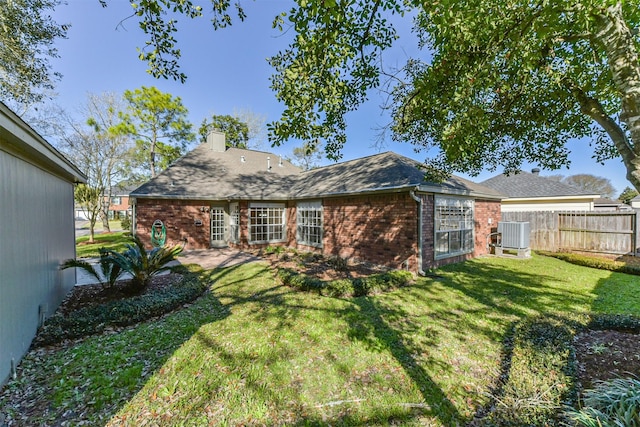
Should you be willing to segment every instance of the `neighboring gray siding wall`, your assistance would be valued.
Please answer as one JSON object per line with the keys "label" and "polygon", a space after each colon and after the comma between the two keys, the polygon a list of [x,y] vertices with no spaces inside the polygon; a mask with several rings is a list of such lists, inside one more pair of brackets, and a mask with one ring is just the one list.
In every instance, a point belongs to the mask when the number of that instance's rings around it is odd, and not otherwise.
{"label": "neighboring gray siding wall", "polygon": [[75,274],[72,269],[61,271],[58,267],[63,260],[75,257],[73,206],[73,184],[0,149],[0,385],[6,380],[10,373],[11,360],[18,362],[28,349],[39,325],[39,306],[44,306],[47,316],[51,315],[75,282]]}

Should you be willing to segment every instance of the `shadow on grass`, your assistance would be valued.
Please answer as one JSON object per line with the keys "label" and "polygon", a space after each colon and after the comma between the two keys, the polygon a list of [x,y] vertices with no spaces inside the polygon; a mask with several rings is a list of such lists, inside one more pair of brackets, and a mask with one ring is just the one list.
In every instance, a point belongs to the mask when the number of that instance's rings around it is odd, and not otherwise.
{"label": "shadow on grass", "polygon": [[0,415],[7,414],[18,425],[60,425],[84,421],[94,425],[103,425],[127,404],[130,399],[143,388],[149,379],[168,361],[178,348],[193,337],[202,325],[220,321],[229,316],[230,312],[209,290],[203,295],[183,308],[163,316],[123,329],[118,332],[89,337],[75,343],[68,343],[64,346],[37,349],[27,354],[20,364],[18,378],[8,383],[0,396]]}

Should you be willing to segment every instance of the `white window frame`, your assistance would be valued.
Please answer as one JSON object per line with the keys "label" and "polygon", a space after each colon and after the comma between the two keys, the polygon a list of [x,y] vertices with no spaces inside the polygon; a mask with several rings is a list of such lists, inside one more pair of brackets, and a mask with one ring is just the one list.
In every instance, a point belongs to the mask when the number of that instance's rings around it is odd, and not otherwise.
{"label": "white window frame", "polygon": [[[286,242],[286,236],[287,232],[286,225],[286,205],[283,203],[251,203],[249,206],[248,224],[249,224],[249,244],[271,243]],[[260,212],[260,222],[256,222],[254,215],[255,212]],[[266,236],[266,239],[255,239],[256,234],[260,234],[260,237]],[[260,233],[257,232],[260,227]],[[279,223],[275,221],[279,219]],[[280,234],[279,239],[277,235]]]}
{"label": "white window frame", "polygon": [[296,217],[296,237],[297,243],[318,248],[322,248],[323,244],[323,209],[321,201],[307,201],[303,202],[298,202],[296,206],[297,210]]}
{"label": "white window frame", "polygon": [[239,202],[234,202],[229,204],[229,238],[231,242],[235,243],[239,243],[240,239],[240,217]]}
{"label": "white window frame", "polygon": [[475,239],[474,235],[475,231],[474,221],[475,203],[473,199],[457,197],[440,197],[436,196],[434,206],[434,258],[439,259],[462,255],[473,252]]}

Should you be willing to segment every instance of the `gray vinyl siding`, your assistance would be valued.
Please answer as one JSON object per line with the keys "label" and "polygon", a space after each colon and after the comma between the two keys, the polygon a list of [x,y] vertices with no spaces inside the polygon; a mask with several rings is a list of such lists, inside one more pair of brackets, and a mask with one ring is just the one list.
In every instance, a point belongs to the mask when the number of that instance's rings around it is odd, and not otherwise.
{"label": "gray vinyl siding", "polygon": [[73,183],[47,171],[35,162],[26,161],[0,149],[0,385],[9,377],[12,358],[17,363],[28,349],[39,325],[39,306],[43,307],[47,316],[51,315],[76,281],[73,269],[62,271],[58,268],[63,260],[75,257],[73,205]]}

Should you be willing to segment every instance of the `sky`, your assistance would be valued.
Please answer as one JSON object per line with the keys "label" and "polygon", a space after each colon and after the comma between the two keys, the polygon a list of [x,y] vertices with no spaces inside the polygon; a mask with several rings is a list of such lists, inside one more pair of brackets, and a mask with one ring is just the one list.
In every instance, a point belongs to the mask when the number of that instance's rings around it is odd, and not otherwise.
{"label": "sky", "polygon": [[[244,22],[236,22],[231,27],[215,31],[206,15],[208,0],[202,0],[205,16],[195,20],[179,18],[177,36],[182,54],[180,61],[181,70],[189,76],[186,83],[163,79],[155,79],[146,72],[147,64],[139,60],[136,48],[144,45],[145,37],[134,18],[128,19],[132,12],[129,0],[109,0],[107,8],[102,8],[97,0],[67,0],[67,4],[59,6],[51,16],[59,23],[71,24],[67,39],[59,40],[56,44],[60,58],[52,61],[53,70],[62,73],[63,77],[56,87],[56,103],[72,114],[86,99],[88,93],[99,94],[105,92],[121,93],[145,86],[155,86],[160,90],[179,97],[189,112],[189,119],[197,129],[203,119],[215,114],[224,115],[240,110],[247,110],[265,117],[267,123],[278,119],[284,108],[275,98],[275,93],[269,88],[272,71],[266,59],[285,49],[293,35],[292,31],[283,33],[271,27],[273,19],[278,13],[289,10],[291,2],[283,0],[242,1],[247,17]],[[431,153],[415,151],[415,146],[387,139],[381,148],[377,143],[380,127],[388,123],[389,119],[380,108],[384,101],[384,94],[372,92],[369,100],[357,111],[347,115],[347,142],[342,152],[342,160],[349,160],[386,151],[393,151],[422,162]],[[608,178],[616,189],[616,196],[630,184],[625,178],[625,168],[620,160],[612,160],[601,165],[591,158],[592,151],[588,141],[569,141],[571,165],[569,169],[550,171],[542,170],[541,175],[571,175],[585,173]],[[393,49],[383,58],[387,67],[400,67],[408,57],[428,54],[417,50],[415,41],[410,32],[411,21],[405,20],[398,29],[400,37]],[[267,141],[260,149],[287,157],[300,141],[291,141],[279,147],[271,147]],[[477,176],[459,175],[478,182],[498,174],[500,170],[494,172],[486,171]],[[538,165],[524,164],[522,170],[529,170]],[[325,159],[322,165],[332,163]]]}

